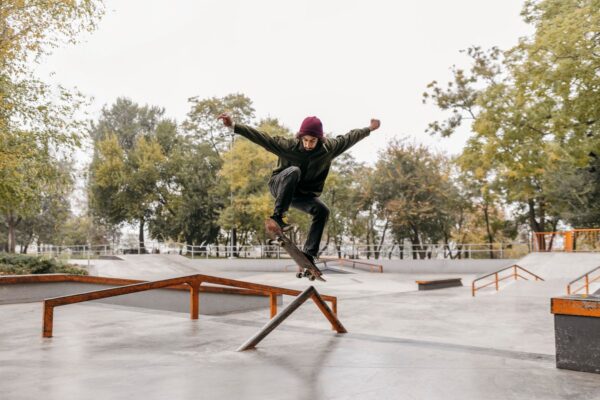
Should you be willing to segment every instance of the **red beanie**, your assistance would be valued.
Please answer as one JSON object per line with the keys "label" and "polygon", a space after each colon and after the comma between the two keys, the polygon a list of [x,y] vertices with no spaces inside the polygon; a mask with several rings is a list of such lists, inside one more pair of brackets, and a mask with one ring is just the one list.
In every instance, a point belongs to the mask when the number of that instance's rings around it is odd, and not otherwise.
{"label": "red beanie", "polygon": [[296,135],[297,138],[301,138],[302,136],[309,135],[317,138],[321,140],[324,137],[322,124],[319,118],[315,116],[311,116],[304,119],[302,123],[299,131]]}

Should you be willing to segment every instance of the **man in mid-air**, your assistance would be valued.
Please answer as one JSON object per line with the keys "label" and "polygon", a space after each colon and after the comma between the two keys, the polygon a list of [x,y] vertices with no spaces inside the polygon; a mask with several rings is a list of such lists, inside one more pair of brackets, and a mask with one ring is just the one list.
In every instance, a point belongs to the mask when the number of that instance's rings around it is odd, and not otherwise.
{"label": "man in mid-air", "polygon": [[344,135],[333,138],[325,138],[321,121],[315,116],[306,117],[294,138],[279,136],[272,136],[248,126],[237,123],[225,112],[218,117],[226,127],[232,128],[234,132],[246,138],[279,157],[278,163],[271,176],[268,185],[271,193],[275,199],[273,218],[285,232],[292,227],[284,221],[285,215],[290,206],[312,215],[312,222],[303,251],[313,263],[319,252],[320,241],[329,215],[329,208],[319,199],[333,160],[381,126],[378,119],[371,119],[369,127],[352,130]]}

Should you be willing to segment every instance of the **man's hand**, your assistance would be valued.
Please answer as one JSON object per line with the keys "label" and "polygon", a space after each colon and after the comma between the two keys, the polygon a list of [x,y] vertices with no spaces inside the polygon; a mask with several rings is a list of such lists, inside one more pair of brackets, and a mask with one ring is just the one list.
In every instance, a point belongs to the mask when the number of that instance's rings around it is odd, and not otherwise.
{"label": "man's hand", "polygon": [[370,131],[373,131],[379,128],[380,126],[380,120],[376,119],[371,119],[370,125],[369,127]]}
{"label": "man's hand", "polygon": [[217,118],[218,120],[222,120],[224,125],[227,127],[229,127],[233,126],[234,121],[233,120],[230,115],[229,115],[226,113],[221,113]]}

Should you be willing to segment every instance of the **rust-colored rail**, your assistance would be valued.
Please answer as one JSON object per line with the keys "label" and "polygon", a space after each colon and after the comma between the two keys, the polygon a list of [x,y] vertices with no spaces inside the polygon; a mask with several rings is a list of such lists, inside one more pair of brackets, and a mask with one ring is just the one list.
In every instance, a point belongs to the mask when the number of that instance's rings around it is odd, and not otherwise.
{"label": "rust-colored rail", "polygon": [[383,265],[379,264],[370,263],[361,261],[357,261],[352,259],[338,258],[324,258],[320,260],[325,263],[325,266],[327,262],[337,262],[341,264],[351,264],[352,268],[357,268],[357,266],[365,266],[369,267],[370,272],[376,272],[383,273]]}
{"label": "rust-colored rail", "polygon": [[[525,280],[529,280],[518,273],[518,270],[524,271],[534,277],[536,281],[539,280],[544,281],[544,279],[520,266],[515,264],[511,266],[506,267],[499,270],[483,276],[479,277],[472,281],[472,296],[474,297],[477,291],[482,289],[491,285],[495,285],[496,292],[499,290],[499,282],[507,279],[514,278],[514,280],[521,278]],[[491,276],[495,277],[493,281],[479,287],[475,287],[475,283],[486,278]],[[513,273],[505,277],[499,278],[499,274],[504,271],[509,269],[513,269]]]}
{"label": "rust-colored rail", "polygon": [[[570,282],[567,286],[567,295],[575,294],[579,291],[585,288],[585,294],[589,296],[589,285],[594,282],[600,280],[600,275],[590,280],[590,274],[600,269],[600,265],[575,279]],[[582,279],[584,279],[584,283],[581,287],[571,290],[571,285]]]}
{"label": "rust-colored rail", "polygon": [[[120,284],[124,286],[53,298],[44,300],[43,337],[52,337],[53,331],[54,308],[59,306],[151,290],[165,288],[172,288],[190,291],[190,319],[197,319],[199,314],[199,292],[264,295],[270,297],[270,314],[271,318],[277,315],[277,295],[297,296],[302,293],[297,290],[288,289],[218,277],[200,274],[148,282],[123,279],[70,275],[55,275],[12,277],[0,277],[0,284],[36,282],[54,282],[69,281],[114,284]],[[333,314],[337,315],[337,298],[333,296],[322,296],[323,300],[331,302]],[[205,286],[206,283],[225,286]]]}
{"label": "rust-colored rail", "polygon": [[[121,278],[106,277],[83,275],[57,274],[35,274],[31,275],[20,275],[0,276],[0,286],[11,284],[34,283],[51,283],[70,282],[85,283],[103,285],[119,286],[131,284],[148,282],[149,281]],[[200,287],[200,292],[230,294],[267,296],[269,295],[261,291],[256,291],[252,290],[218,286],[210,286],[204,285]],[[180,285],[176,285],[165,288],[171,290],[180,290],[189,291],[189,287],[184,284]]]}
{"label": "rust-colored rail", "polygon": [[330,309],[314,287],[310,286],[294,299],[282,312],[272,319],[256,334],[241,346],[237,351],[245,351],[253,348],[278,326],[298,308],[306,301],[311,298],[329,321],[338,333],[347,333],[347,331],[337,318],[334,312]]}

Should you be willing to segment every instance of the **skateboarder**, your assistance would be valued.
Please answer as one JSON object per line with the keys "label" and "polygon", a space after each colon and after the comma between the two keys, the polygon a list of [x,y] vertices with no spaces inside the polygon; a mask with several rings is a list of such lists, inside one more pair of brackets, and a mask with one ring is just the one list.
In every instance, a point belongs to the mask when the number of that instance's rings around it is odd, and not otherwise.
{"label": "skateboarder", "polygon": [[246,138],[279,157],[278,164],[274,170],[268,184],[271,193],[275,199],[274,211],[272,217],[285,232],[292,227],[284,221],[285,215],[290,206],[312,215],[312,222],[303,251],[313,263],[319,252],[320,241],[329,215],[329,209],[319,198],[322,192],[332,161],[355,144],[380,127],[380,120],[371,119],[369,127],[352,130],[344,135],[333,138],[325,138],[321,121],[315,115],[305,118],[295,138],[272,136],[248,126],[236,123],[228,114],[224,113],[218,116],[225,126],[232,128],[234,132]]}

